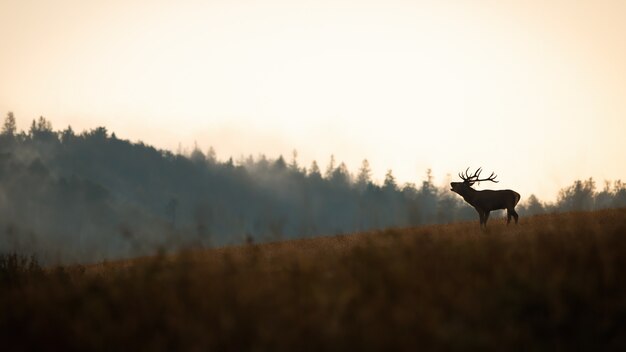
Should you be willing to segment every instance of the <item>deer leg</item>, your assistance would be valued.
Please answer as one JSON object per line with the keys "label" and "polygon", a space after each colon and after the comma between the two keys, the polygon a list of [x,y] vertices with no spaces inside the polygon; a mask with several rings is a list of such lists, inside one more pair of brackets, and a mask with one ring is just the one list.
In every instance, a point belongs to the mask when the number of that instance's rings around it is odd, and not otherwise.
{"label": "deer leg", "polygon": [[517,213],[514,209],[511,209],[511,213],[514,218],[515,222],[516,225],[518,223],[518,219],[519,217]]}
{"label": "deer leg", "polygon": [[478,213],[479,217],[480,224],[480,228],[482,228],[484,221],[484,213],[480,210],[476,209]]}
{"label": "deer leg", "polygon": [[484,217],[484,224],[485,228],[486,228],[488,217],[489,219],[490,211],[486,211]]}
{"label": "deer leg", "polygon": [[509,209],[507,209],[507,225],[509,225],[512,215],[511,210]]}

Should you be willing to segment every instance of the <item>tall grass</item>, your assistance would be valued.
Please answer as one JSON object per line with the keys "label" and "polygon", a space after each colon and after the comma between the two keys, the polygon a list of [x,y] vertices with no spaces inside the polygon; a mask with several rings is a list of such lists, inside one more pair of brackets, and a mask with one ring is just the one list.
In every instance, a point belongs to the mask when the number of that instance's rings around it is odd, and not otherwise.
{"label": "tall grass", "polygon": [[178,254],[96,265],[39,269],[33,261],[4,256],[0,261],[0,348],[7,350],[49,349],[72,350],[412,350],[572,350],[626,350],[626,209],[584,213],[546,215],[521,220],[519,225],[506,227],[503,222],[491,221],[487,232],[480,232],[477,222],[415,228],[208,250],[189,250]]}

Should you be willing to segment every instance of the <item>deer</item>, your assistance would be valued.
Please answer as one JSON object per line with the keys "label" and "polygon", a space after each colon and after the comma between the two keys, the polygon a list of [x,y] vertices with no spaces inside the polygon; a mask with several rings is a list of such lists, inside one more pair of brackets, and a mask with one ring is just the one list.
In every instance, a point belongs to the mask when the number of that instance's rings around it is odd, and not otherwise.
{"label": "deer", "polygon": [[483,168],[478,168],[471,176],[468,167],[465,173],[458,173],[463,182],[451,182],[451,191],[458,194],[478,212],[480,220],[480,227],[486,229],[487,221],[491,210],[507,209],[507,226],[510,222],[513,216],[516,225],[518,222],[518,215],[515,208],[520,199],[520,194],[512,190],[485,190],[479,191],[471,188],[476,182],[487,181],[496,183],[500,182],[494,179],[498,176],[492,172],[490,176],[484,179],[480,179],[480,174]]}

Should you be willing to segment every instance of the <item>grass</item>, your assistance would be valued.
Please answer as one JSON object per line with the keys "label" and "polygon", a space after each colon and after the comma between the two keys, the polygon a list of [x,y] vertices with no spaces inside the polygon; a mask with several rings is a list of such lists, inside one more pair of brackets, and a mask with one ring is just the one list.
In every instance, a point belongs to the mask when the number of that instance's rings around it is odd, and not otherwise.
{"label": "grass", "polygon": [[583,213],[556,214],[522,219],[519,225],[506,227],[502,221],[492,220],[486,233],[479,231],[477,222],[434,226],[215,249],[189,250],[171,256],[167,255],[94,265],[40,268],[33,259],[4,255],[0,261],[0,347],[4,350],[237,350],[540,350],[626,350],[626,209]]}

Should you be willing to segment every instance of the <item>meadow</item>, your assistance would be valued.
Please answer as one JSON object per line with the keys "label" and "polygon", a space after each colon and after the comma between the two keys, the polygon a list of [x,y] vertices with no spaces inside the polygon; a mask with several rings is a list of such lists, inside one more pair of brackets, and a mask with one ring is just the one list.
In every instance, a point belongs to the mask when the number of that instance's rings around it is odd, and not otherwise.
{"label": "meadow", "polygon": [[191,248],[175,253],[90,265],[41,267],[34,258],[6,254],[0,257],[0,348],[6,351],[35,350],[196,350],[200,351],[303,350],[626,350],[626,209],[542,215],[520,219],[520,225],[505,226],[503,219],[492,219],[486,232],[479,230],[478,221],[408,228],[395,228],[382,231],[209,249]]}

